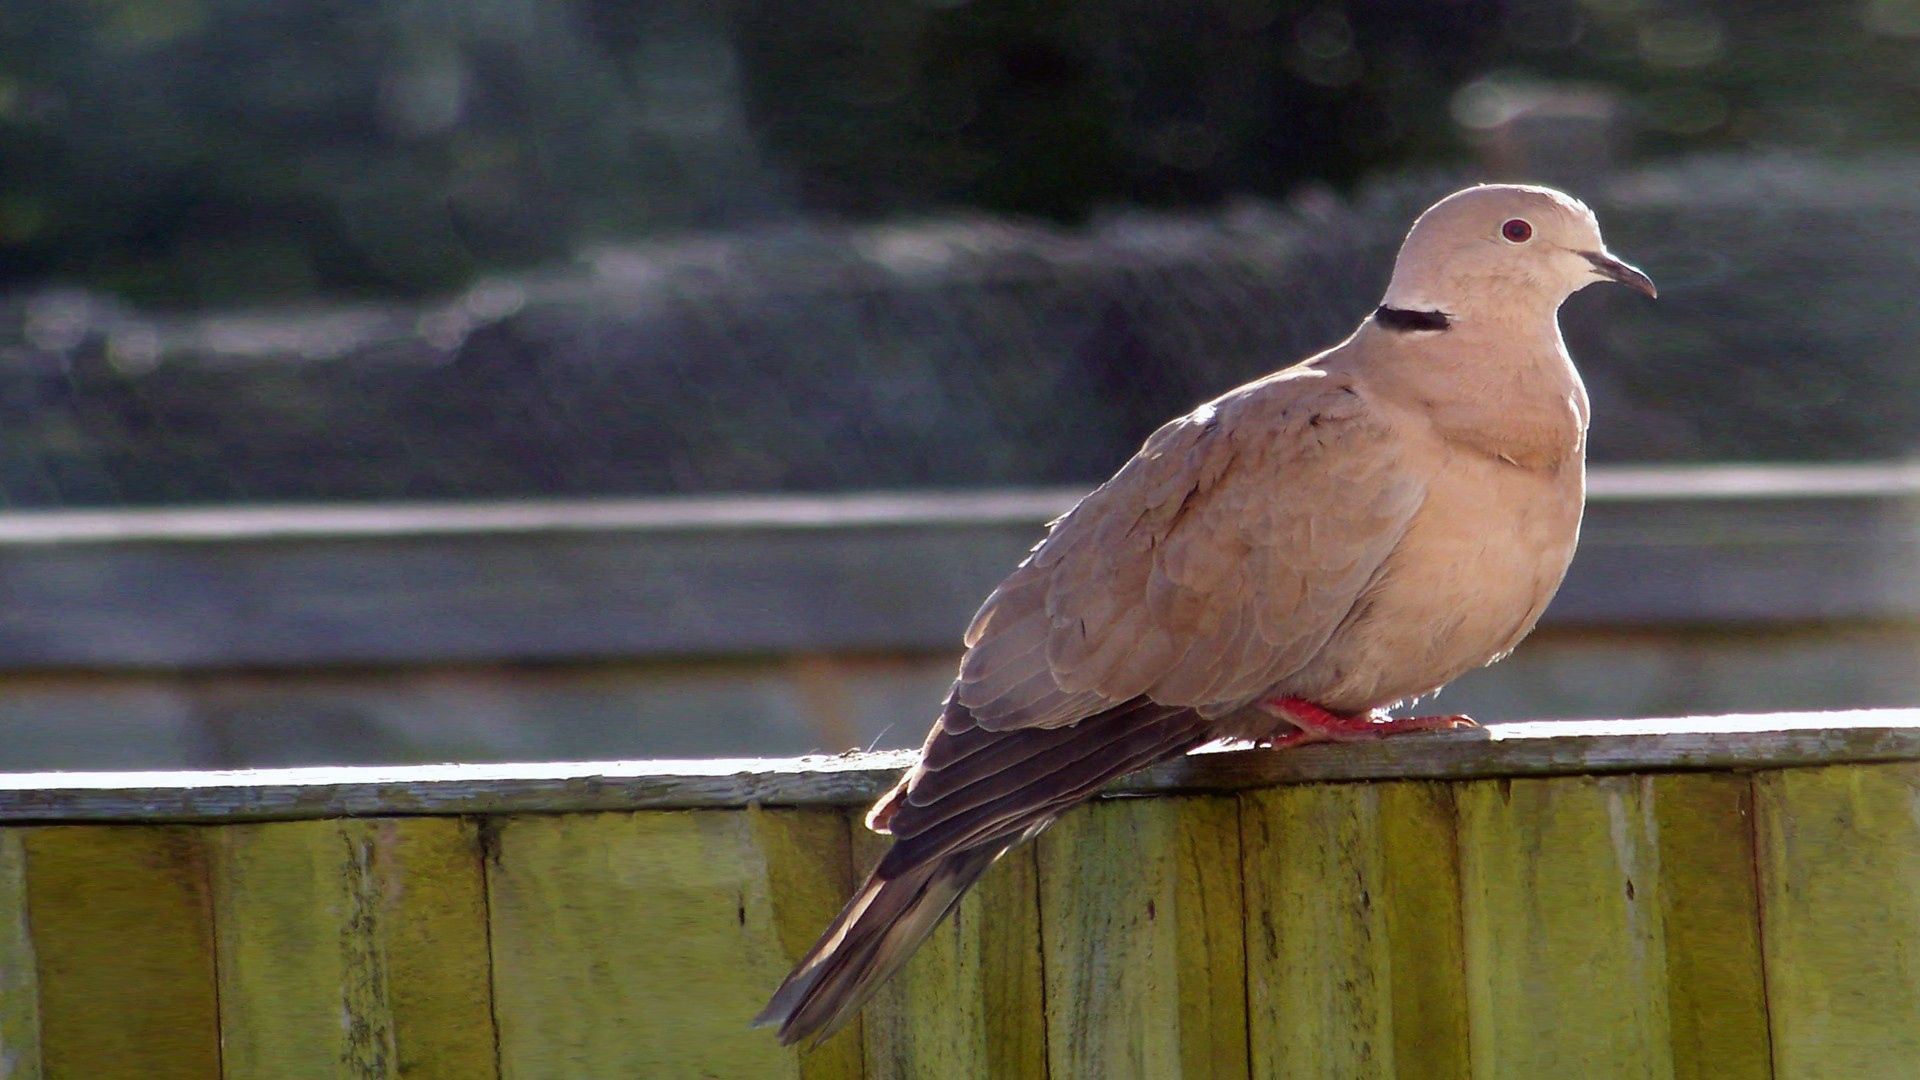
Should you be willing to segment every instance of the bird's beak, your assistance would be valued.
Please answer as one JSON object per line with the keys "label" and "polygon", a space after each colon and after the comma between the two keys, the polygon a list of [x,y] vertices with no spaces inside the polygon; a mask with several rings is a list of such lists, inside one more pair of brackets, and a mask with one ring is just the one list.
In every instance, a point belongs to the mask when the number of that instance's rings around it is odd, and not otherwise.
{"label": "bird's beak", "polygon": [[1580,252],[1593,266],[1597,275],[1602,278],[1628,286],[1652,298],[1657,298],[1657,287],[1644,272],[1604,252]]}

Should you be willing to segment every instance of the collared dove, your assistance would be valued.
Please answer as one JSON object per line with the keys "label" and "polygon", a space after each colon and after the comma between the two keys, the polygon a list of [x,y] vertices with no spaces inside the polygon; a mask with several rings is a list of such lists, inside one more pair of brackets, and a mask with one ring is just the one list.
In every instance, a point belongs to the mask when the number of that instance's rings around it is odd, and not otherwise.
{"label": "collared dove", "polygon": [[1384,710],[1504,656],[1533,628],[1570,564],[1582,513],[1588,398],[1561,339],[1556,312],[1568,295],[1603,278],[1655,295],[1650,278],[1607,252],[1593,214],[1576,199],[1542,187],[1474,186],[1443,199],[1418,218],[1404,241],[1383,301],[1350,337],[1326,352],[1232,390],[1158,429],[1116,475],[1069,511],[986,600],[968,629],[957,679],[913,769],[870,812],[868,825],[895,838],[879,865],[778,990],[756,1022],[777,1025],[782,1043],[831,1034],[896,970],[993,861],[1120,776],[1225,737],[1276,745],[1362,739],[1471,724],[1465,717],[1390,718]]}

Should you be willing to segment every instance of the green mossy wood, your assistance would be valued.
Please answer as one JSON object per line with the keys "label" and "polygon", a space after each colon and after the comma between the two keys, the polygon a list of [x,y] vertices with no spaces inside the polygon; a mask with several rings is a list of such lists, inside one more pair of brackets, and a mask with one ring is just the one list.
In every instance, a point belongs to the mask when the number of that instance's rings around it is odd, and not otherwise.
{"label": "green mossy wood", "polygon": [[[0,1079],[671,1078],[1276,1077],[1739,1080],[1913,1075],[1920,1047],[1920,713],[1838,716],[1818,738],[1807,718],[1634,722],[1479,741],[1431,737],[1305,753],[1275,778],[1267,751],[1223,756],[1132,781],[1129,793],[1071,813],[1037,843],[1004,858],[851,1027],[815,1050],[784,1049],[747,1021],[885,845],[857,824],[868,763],[742,763],[726,780],[682,762],[625,788],[556,781],[552,769],[461,771],[418,784],[351,770],[305,780],[354,804],[319,815],[288,796],[283,820],[261,822],[245,776],[209,775],[197,825],[155,824],[183,806],[150,776],[41,778],[74,793],[35,807],[27,777],[0,780]],[[453,784],[468,811],[488,793],[511,812],[435,813],[432,784]],[[682,809],[605,809],[622,790],[646,807],[683,774]],[[735,791],[771,792],[779,807],[744,804]],[[64,805],[82,806],[88,825],[58,824]]]}

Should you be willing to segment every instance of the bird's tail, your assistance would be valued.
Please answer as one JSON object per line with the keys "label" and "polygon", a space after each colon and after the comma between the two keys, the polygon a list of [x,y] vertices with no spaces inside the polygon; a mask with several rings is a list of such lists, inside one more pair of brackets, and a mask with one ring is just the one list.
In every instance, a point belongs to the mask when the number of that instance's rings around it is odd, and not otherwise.
{"label": "bird's tail", "polygon": [[829,1035],[848,1021],[881,983],[896,972],[966,891],[1001,854],[1039,834],[1068,809],[1094,796],[1108,780],[1186,752],[1210,738],[1209,722],[1192,709],[1137,698],[1061,729],[1025,728],[997,732],[978,727],[969,713],[951,703],[928,743],[921,762],[869,815],[869,826],[897,837],[894,846],[776,993],[755,1023],[778,1025],[782,1044]]}
{"label": "bird's tail", "polygon": [[847,1022],[885,980],[895,973],[984,871],[1019,838],[1009,838],[1005,843],[962,850],[909,869],[888,880],[872,874],[754,1020],[757,1026],[779,1024],[779,1041],[785,1046],[816,1035],[823,1040]]}

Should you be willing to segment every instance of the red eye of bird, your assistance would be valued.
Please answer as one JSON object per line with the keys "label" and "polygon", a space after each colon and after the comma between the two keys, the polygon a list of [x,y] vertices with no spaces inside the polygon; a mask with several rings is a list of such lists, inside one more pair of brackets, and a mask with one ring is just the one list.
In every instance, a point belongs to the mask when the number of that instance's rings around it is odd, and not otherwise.
{"label": "red eye of bird", "polygon": [[1516,218],[1506,221],[1501,228],[1501,234],[1507,241],[1517,244],[1526,242],[1531,238],[1533,231],[1532,226],[1525,220]]}

